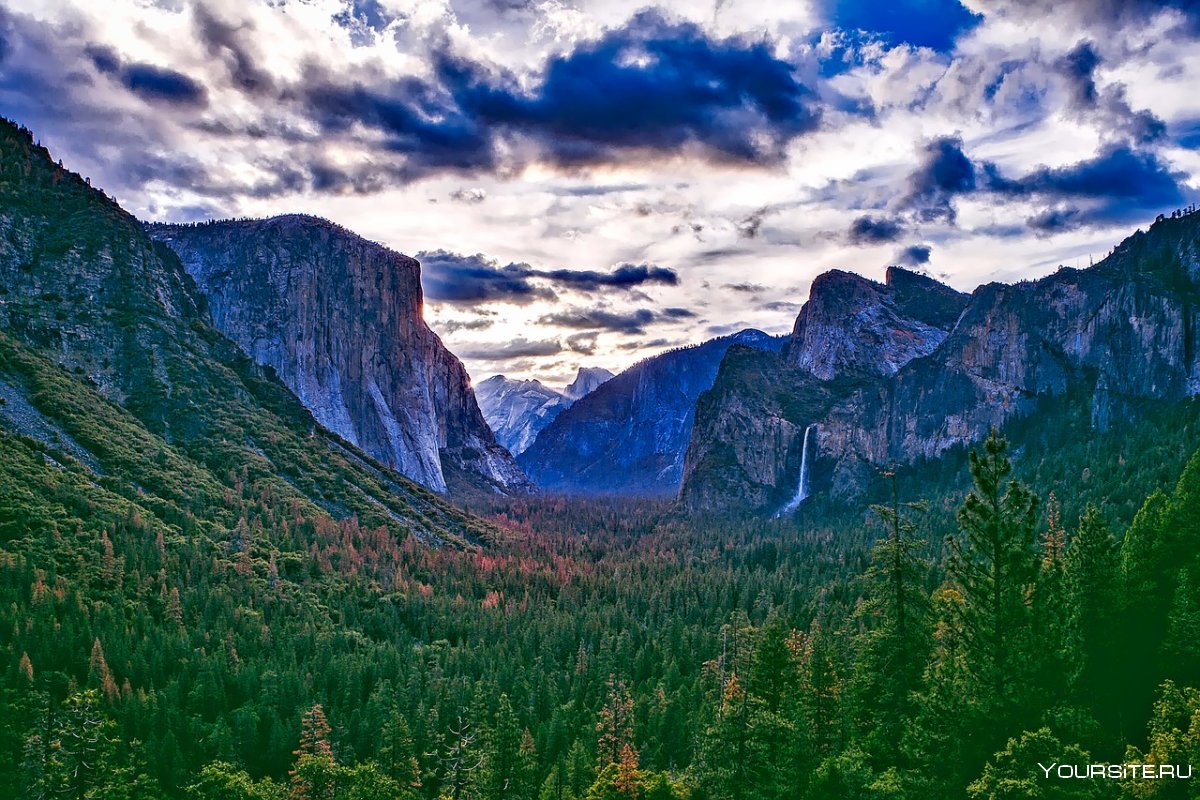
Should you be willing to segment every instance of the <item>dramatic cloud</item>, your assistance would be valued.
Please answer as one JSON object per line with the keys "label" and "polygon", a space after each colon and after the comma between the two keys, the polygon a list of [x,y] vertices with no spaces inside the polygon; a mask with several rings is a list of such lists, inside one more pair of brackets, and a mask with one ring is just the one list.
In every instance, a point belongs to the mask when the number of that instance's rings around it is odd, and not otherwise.
{"label": "dramatic cloud", "polygon": [[1166,132],[1166,124],[1149,110],[1134,110],[1128,101],[1126,85],[1114,82],[1102,92],[1097,87],[1096,70],[1103,61],[1090,41],[1082,41],[1055,64],[1068,85],[1070,106],[1073,111],[1092,114],[1102,123],[1110,138],[1125,138],[1136,144],[1146,144],[1162,139]]}
{"label": "dramatic cloud", "polygon": [[852,222],[847,234],[848,241],[855,245],[869,245],[893,242],[900,238],[904,232],[904,228],[899,221],[893,219],[862,216],[857,218]]}
{"label": "dramatic cloud", "polygon": [[124,63],[114,49],[94,44],[87,51],[96,70],[116,80],[132,93],[151,103],[163,103],[193,106],[203,106],[207,104],[207,93],[202,85],[188,76],[174,70],[145,63]]}
{"label": "dramatic cloud", "polygon": [[921,266],[929,263],[932,252],[932,246],[922,244],[920,245],[913,245],[906,247],[899,252],[896,257],[896,264],[904,266]]}
{"label": "dramatic cloud", "polygon": [[646,285],[676,286],[679,282],[678,273],[668,268],[646,264],[621,264],[609,272],[586,270],[540,270],[523,263],[512,263],[502,266],[480,254],[465,256],[442,250],[418,253],[417,257],[421,263],[423,288],[428,299],[458,305],[474,305],[490,302],[501,302],[522,305],[538,300],[556,300],[558,295],[551,286],[587,293],[605,289],[627,290]]}
{"label": "dramatic cloud", "polygon": [[963,139],[958,136],[942,136],[925,143],[920,149],[920,163],[917,169],[910,174],[907,182],[908,190],[902,201],[902,207],[914,210],[920,218],[929,221],[941,219],[953,223],[956,217],[956,212],[952,204],[954,196],[972,192],[976,187],[976,167],[963,151]]}
{"label": "dramatic cloud", "polygon": [[[1155,153],[1134,150],[1125,146],[1108,147],[1095,157],[1066,166],[1054,168],[1042,167],[1016,179],[1003,178],[992,165],[986,165],[988,189],[999,194],[1019,197],[1028,196],[1058,204],[1041,212],[1029,220],[1031,227],[1043,232],[1067,229],[1091,222],[1110,222],[1130,219],[1150,211],[1163,211],[1184,204],[1186,195],[1181,183],[1183,175],[1173,172]],[[1065,205],[1062,201],[1087,204],[1083,206]]]}
{"label": "dramatic cloud", "polygon": [[645,333],[648,326],[660,321],[692,318],[696,316],[694,312],[681,308],[667,308],[659,312],[644,308],[625,312],[615,311],[605,308],[581,308],[575,307],[543,316],[538,319],[539,324],[572,329],[595,331],[606,331],[629,335],[640,335]]}
{"label": "dramatic cloud", "polygon": [[621,264],[612,271],[607,273],[592,271],[552,270],[546,271],[530,270],[529,276],[547,279],[560,286],[569,287],[583,291],[594,291],[603,287],[622,289],[651,284],[674,286],[679,284],[678,274],[672,269],[646,264]]}
{"label": "dramatic cloud", "polygon": [[480,254],[466,256],[444,251],[420,252],[416,256],[422,266],[422,282],[426,299],[458,305],[475,305],[490,302],[527,304],[539,299],[556,300],[556,294],[548,288],[534,284],[529,278],[527,265],[513,264],[502,266]]}
{"label": "dramatic cloud", "polygon": [[383,133],[389,152],[405,161],[395,172],[400,180],[414,179],[430,171],[495,169],[500,165],[502,151],[511,159],[526,151],[526,157],[568,167],[618,161],[636,154],[678,156],[682,149],[724,163],[765,164],[779,163],[790,140],[816,129],[822,112],[817,95],[799,80],[794,66],[776,57],[766,41],[738,37],[715,40],[694,24],[670,21],[657,11],[646,11],[632,17],[627,24],[546,63],[531,89],[517,75],[443,48],[433,53],[434,82],[413,78],[376,85],[341,82],[334,77],[311,74],[301,91],[311,119],[327,132],[344,133],[357,124]]}
{"label": "dramatic cloud", "polygon": [[[221,21],[205,5],[199,4],[193,8],[194,20],[198,37],[205,47],[209,55],[224,62],[234,86],[247,93],[256,94],[271,90],[274,86],[274,80],[268,72],[258,66],[257,59],[251,55],[248,45],[243,40],[243,28]],[[253,28],[244,32],[253,35]]]}
{"label": "dramatic cloud", "polygon": [[1072,106],[1077,109],[1091,109],[1096,107],[1099,97],[1095,76],[1095,71],[1100,62],[1100,57],[1091,42],[1083,41],[1057,62],[1057,67],[1067,80],[1070,91]]}

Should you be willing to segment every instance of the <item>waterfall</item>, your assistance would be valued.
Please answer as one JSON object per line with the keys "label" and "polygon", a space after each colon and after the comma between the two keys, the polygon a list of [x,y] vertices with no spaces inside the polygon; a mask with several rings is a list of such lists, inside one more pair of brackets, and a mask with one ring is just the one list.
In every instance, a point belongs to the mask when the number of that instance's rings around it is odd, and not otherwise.
{"label": "waterfall", "polygon": [[796,493],[788,503],[778,512],[777,516],[783,516],[796,510],[799,506],[809,495],[809,447],[811,435],[817,424],[811,424],[806,427],[803,439],[799,479]]}

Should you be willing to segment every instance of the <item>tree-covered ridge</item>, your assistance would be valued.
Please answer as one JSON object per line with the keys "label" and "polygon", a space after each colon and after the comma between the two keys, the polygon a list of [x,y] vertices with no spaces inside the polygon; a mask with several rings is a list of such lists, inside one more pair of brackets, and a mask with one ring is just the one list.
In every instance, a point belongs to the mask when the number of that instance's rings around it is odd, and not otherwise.
{"label": "tree-covered ridge", "polygon": [[[16,390],[54,422],[92,429],[96,448],[117,450],[129,480],[140,482],[141,462],[158,452],[147,436],[171,445],[176,453],[227,486],[233,472],[246,481],[268,484],[281,500],[296,499],[310,513],[320,509],[340,520],[354,516],[368,528],[387,527],[393,535],[455,540],[489,537],[492,532],[429,492],[376,463],[315,424],[296,397],[211,327],[202,299],[172,252],[150,241],[138,222],[78,176],[56,165],[28,133],[5,121],[0,126],[0,322],[5,337],[6,371],[15,376]],[[90,390],[123,407],[142,429],[131,438],[115,436],[87,412],[96,397],[84,398],[72,409],[68,399],[79,393],[63,383],[67,375],[29,366],[36,353],[58,363]],[[207,489],[176,475],[175,500]],[[31,348],[22,358],[11,355],[20,344]]]}

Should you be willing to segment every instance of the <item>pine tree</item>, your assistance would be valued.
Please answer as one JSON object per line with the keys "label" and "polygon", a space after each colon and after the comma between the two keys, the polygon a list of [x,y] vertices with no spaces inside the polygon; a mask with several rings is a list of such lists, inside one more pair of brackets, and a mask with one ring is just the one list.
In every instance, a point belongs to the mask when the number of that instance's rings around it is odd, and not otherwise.
{"label": "pine tree", "polygon": [[1084,510],[1065,557],[1065,575],[1076,654],[1076,671],[1073,695],[1110,734],[1116,734],[1119,724],[1119,706],[1113,699],[1120,696],[1121,675],[1117,632],[1120,623],[1121,577],[1117,547],[1099,509],[1089,504]]}
{"label": "pine tree", "polygon": [[633,743],[633,701],[628,688],[624,682],[611,677],[608,682],[606,703],[599,713],[596,724],[597,740],[597,768],[601,769],[611,763],[619,763],[624,745]]}
{"label": "pine tree", "polygon": [[629,800],[638,800],[640,792],[640,782],[641,774],[639,768],[639,757],[635,748],[629,743],[625,743],[622,747],[619,760],[617,764],[618,768],[614,786],[621,795]]}
{"label": "pine tree", "polygon": [[855,615],[863,627],[853,642],[856,658],[850,685],[858,728],[864,732],[864,747],[880,766],[899,765],[903,762],[901,741],[916,712],[915,703],[932,645],[929,600],[921,584],[929,564],[920,556],[926,541],[912,535],[916,529],[911,513],[926,511],[924,503],[900,503],[895,474],[891,471],[893,501],[890,506],[872,506],[873,510],[884,525],[888,535],[876,543],[872,551],[871,565],[864,576],[865,596]]}
{"label": "pine tree", "polygon": [[302,715],[299,746],[294,752],[296,761],[290,773],[291,780],[289,797],[293,800],[333,800],[337,787],[337,767],[329,740],[331,729],[321,705],[317,703]]}
{"label": "pine tree", "polygon": [[521,756],[522,732],[507,695],[502,693],[493,725],[490,731],[486,747],[482,797],[486,800],[509,800],[520,797],[524,788],[523,761]]}
{"label": "pine tree", "polygon": [[420,771],[412,735],[407,722],[397,706],[393,706],[381,733],[378,752],[380,763],[386,774],[399,785],[403,787],[416,788],[421,786]]}
{"label": "pine tree", "polygon": [[964,664],[983,715],[993,720],[994,730],[1012,730],[1018,710],[1023,708],[1029,684],[1031,633],[1027,589],[1034,581],[1038,571],[1034,527],[1037,499],[1025,485],[1011,478],[1012,465],[1007,452],[1007,442],[994,433],[983,443],[983,451],[970,452],[970,471],[975,485],[956,514],[962,537],[948,536],[949,557],[948,571],[963,599],[957,615],[964,647]]}
{"label": "pine tree", "polygon": [[1047,528],[1041,539],[1040,561],[1030,598],[1032,640],[1029,652],[1031,659],[1030,675],[1032,692],[1025,700],[1025,704],[1045,708],[1065,703],[1079,666],[1066,573],[1066,533],[1061,520],[1061,511],[1056,497],[1051,493],[1046,506]]}

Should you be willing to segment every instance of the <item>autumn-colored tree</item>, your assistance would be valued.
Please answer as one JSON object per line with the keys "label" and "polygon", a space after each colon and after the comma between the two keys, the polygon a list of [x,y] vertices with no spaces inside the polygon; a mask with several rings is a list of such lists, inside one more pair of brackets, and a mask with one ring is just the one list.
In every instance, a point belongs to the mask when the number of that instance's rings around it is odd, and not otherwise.
{"label": "autumn-colored tree", "polygon": [[299,745],[294,752],[296,760],[290,773],[290,788],[289,797],[293,800],[333,800],[336,790],[336,765],[329,739],[331,729],[321,704],[315,704],[302,715]]}
{"label": "autumn-colored tree", "polygon": [[595,728],[597,733],[597,768],[602,769],[609,764],[619,762],[623,748],[633,744],[633,701],[628,688],[624,682],[610,676],[607,687],[607,701],[599,713]]}

